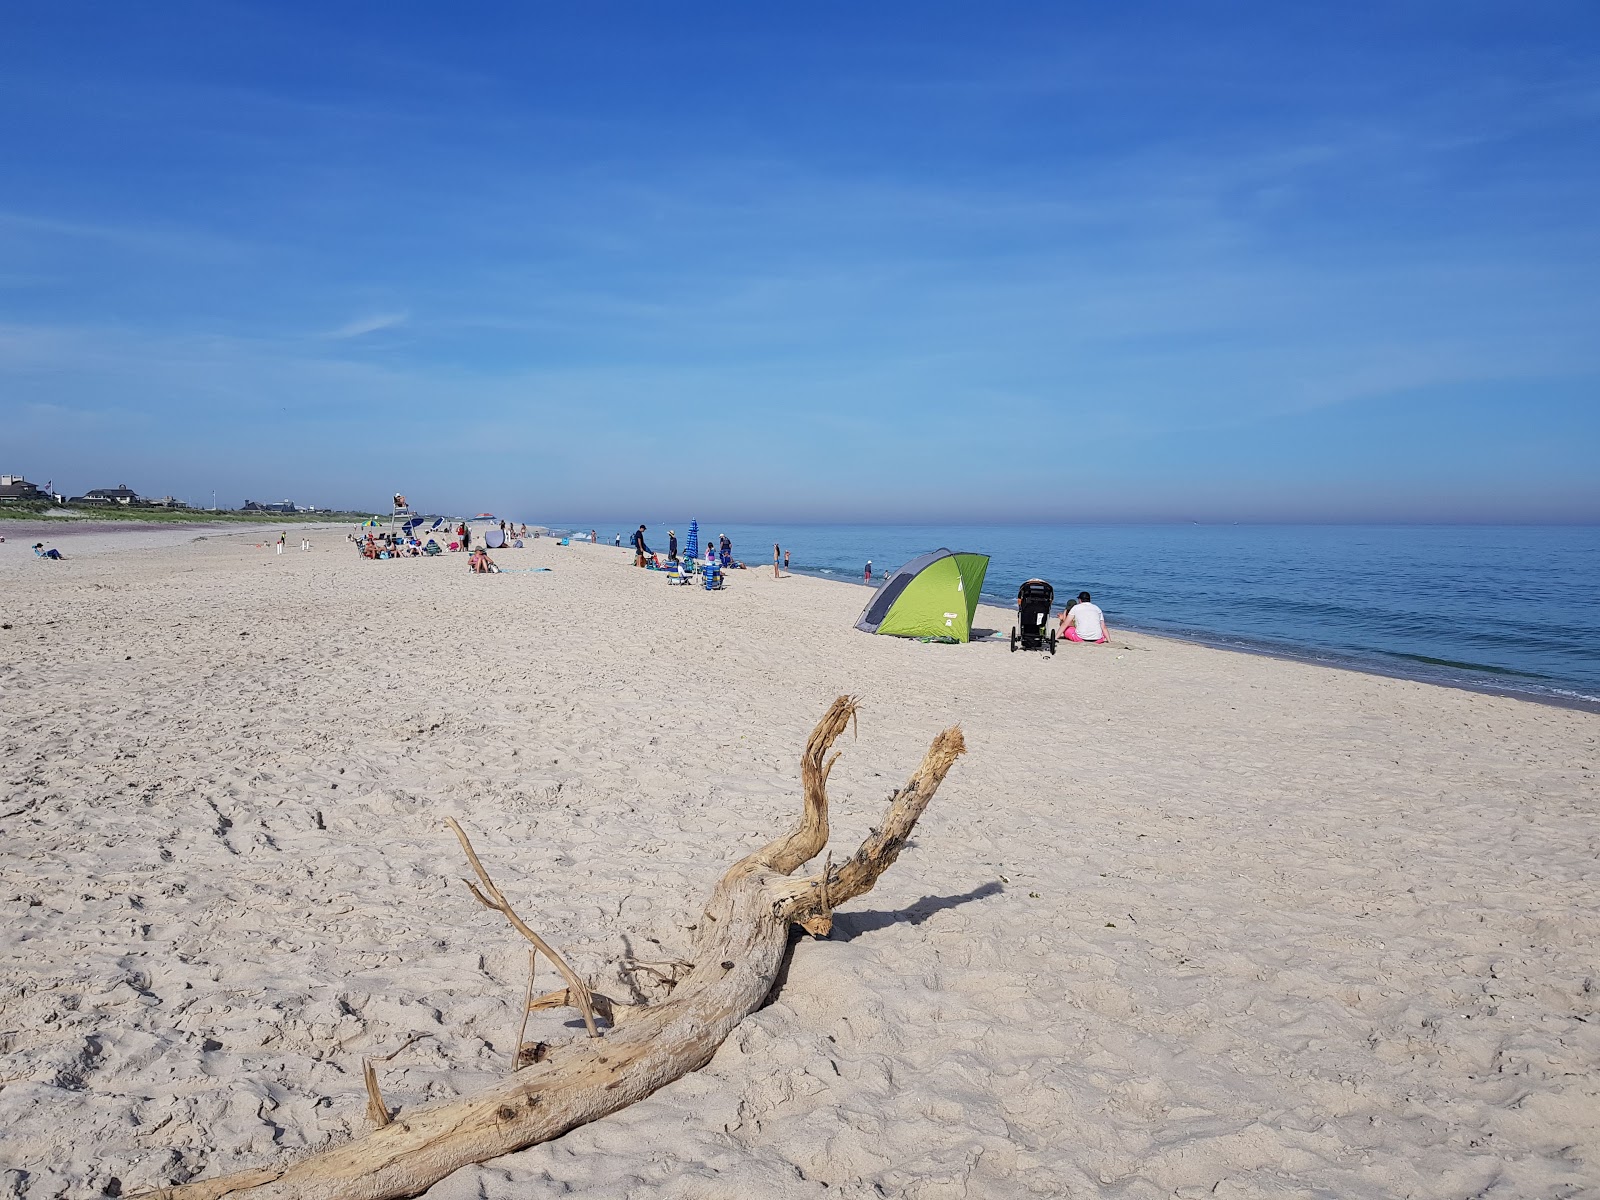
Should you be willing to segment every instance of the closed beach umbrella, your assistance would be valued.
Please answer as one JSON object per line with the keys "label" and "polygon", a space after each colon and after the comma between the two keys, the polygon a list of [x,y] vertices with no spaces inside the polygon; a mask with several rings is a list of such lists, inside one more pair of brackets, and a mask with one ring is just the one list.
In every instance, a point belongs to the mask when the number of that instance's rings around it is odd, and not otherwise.
{"label": "closed beach umbrella", "polygon": [[696,559],[699,553],[698,530],[697,520],[690,520],[685,546],[685,556],[691,560]]}

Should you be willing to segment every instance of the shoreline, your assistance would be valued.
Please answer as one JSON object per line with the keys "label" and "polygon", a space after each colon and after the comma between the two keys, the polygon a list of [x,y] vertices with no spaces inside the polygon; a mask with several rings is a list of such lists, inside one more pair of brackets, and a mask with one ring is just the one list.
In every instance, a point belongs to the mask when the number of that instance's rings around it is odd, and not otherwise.
{"label": "shoreline", "polygon": [[[1366,659],[1336,651],[1254,643],[1242,635],[1221,635],[1211,638],[1123,621],[1114,627],[1150,637],[1217,650],[1251,655],[1478,694],[1521,700],[1552,707],[1600,713],[1600,697],[1569,695],[1464,679],[1443,678],[1397,666],[1386,670],[1381,658]],[[828,582],[847,584],[864,589],[875,589],[878,585],[815,569],[791,568],[789,573]],[[982,597],[979,605],[1006,611],[1003,598]],[[1225,640],[1237,636],[1237,641]]]}
{"label": "shoreline", "polygon": [[[0,862],[0,1042],[0,1155],[34,1194],[123,1193],[287,1160],[369,1132],[362,1059],[380,1060],[384,1098],[403,1113],[505,1081],[528,984],[527,944],[463,892],[454,816],[521,912],[599,992],[630,996],[626,959],[682,959],[712,881],[800,812],[797,756],[834,696],[859,696],[861,717],[828,780],[835,853],[865,837],[937,731],[959,724],[969,747],[874,892],[837,911],[832,939],[794,941],[780,987],[700,1069],[603,1121],[453,1176],[429,1195],[514,1200],[552,1189],[619,1197],[707,1180],[710,1194],[804,1200],[827,1179],[840,1196],[1078,1194],[1269,1196],[1295,1192],[1449,1200],[1497,1181],[1514,1195],[1566,1194],[1594,1175],[1597,1024],[1586,979],[1600,922],[1592,844],[1596,716],[1118,630],[1111,645],[1045,659],[987,638],[967,646],[924,644],[854,631],[860,598],[817,577],[736,571],[725,591],[676,588],[618,555],[541,540],[497,554],[505,574],[471,575],[460,558],[364,561],[337,534],[280,557],[249,531],[230,530],[131,552],[125,535],[90,539],[69,571],[26,560],[25,585],[0,589],[7,821]],[[535,1013],[526,1035],[549,1044],[574,1036],[570,1013]],[[1010,615],[985,603],[983,628]]]}
{"label": "shoreline", "polygon": [[[1525,701],[1543,706],[1600,714],[1600,698],[1498,684],[1490,680],[1438,677],[1419,667],[1416,671],[1389,664],[1381,657],[1363,658],[1341,651],[1254,642],[1242,635],[1221,634],[1211,637],[1122,621],[1113,628],[1181,644],[1284,661],[1476,694]],[[308,532],[354,529],[352,522],[265,521],[255,524],[228,522],[184,524],[73,520],[72,537],[194,534],[188,538],[169,536],[140,541],[137,549],[220,535],[266,533],[295,528]],[[785,574],[868,590],[878,586],[829,571],[792,566]],[[31,540],[43,540],[51,530],[40,523],[37,529],[20,520],[9,524]],[[575,547],[612,551],[631,559],[630,550],[603,542],[573,541]],[[1005,614],[1010,612],[1002,597],[982,597],[979,604]],[[766,564],[743,568],[753,573],[764,570]],[[0,525],[0,536],[11,531]]]}

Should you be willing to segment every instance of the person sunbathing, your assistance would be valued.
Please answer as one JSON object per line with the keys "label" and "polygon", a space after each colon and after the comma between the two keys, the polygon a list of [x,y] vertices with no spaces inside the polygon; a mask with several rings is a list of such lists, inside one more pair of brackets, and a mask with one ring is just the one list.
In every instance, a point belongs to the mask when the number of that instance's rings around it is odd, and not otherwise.
{"label": "person sunbathing", "polygon": [[34,544],[33,549],[36,556],[45,559],[55,560],[59,561],[64,560],[64,556],[55,548],[45,549],[43,542]]}
{"label": "person sunbathing", "polygon": [[499,569],[484,549],[480,548],[472,552],[469,561],[469,567],[475,573],[498,573]]}

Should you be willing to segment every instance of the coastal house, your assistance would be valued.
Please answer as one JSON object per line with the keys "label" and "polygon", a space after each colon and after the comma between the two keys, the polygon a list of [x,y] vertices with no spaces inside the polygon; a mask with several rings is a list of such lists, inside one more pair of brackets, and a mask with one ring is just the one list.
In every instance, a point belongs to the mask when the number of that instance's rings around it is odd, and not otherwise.
{"label": "coastal house", "polygon": [[142,503],[139,496],[123,483],[114,488],[102,488],[92,489],[80,496],[72,497],[69,503],[96,505],[115,504],[129,506]]}
{"label": "coastal house", "polygon": [[241,510],[245,512],[259,512],[281,514],[292,514],[299,511],[292,501],[286,499],[277,503],[259,503],[252,500],[246,500]]}
{"label": "coastal house", "polygon": [[189,508],[186,503],[170,495],[155,499],[151,499],[144,502],[150,507],[176,510]]}
{"label": "coastal house", "polygon": [[52,498],[47,491],[28,481],[20,475],[0,475],[0,502],[47,501]]}

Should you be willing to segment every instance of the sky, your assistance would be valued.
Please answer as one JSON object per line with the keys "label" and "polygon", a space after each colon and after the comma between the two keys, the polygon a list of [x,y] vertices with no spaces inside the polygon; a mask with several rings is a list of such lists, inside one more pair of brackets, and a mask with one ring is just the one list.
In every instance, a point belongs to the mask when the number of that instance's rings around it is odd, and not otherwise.
{"label": "sky", "polygon": [[636,512],[712,512],[747,521],[1600,521],[1600,5],[1550,2],[907,4],[101,4],[24,0],[9,6],[0,49],[0,468],[71,493],[112,484],[229,507],[250,499],[368,508],[400,490],[429,512],[493,511],[528,520],[626,520]]}

